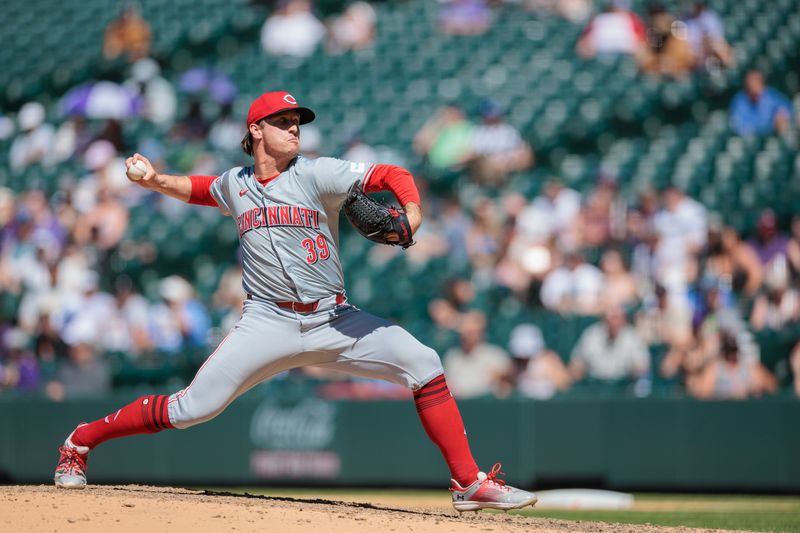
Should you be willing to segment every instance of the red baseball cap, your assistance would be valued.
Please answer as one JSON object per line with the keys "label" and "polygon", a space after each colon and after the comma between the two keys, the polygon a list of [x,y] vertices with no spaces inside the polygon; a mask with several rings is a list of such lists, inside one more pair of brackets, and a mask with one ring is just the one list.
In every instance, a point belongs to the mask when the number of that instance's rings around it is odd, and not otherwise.
{"label": "red baseball cap", "polygon": [[268,116],[287,110],[294,110],[298,112],[300,116],[300,124],[304,124],[312,122],[315,118],[315,114],[311,109],[299,106],[296,99],[290,93],[279,91],[277,92],[268,92],[263,94],[253,101],[249,109],[247,120],[247,126],[256,122]]}

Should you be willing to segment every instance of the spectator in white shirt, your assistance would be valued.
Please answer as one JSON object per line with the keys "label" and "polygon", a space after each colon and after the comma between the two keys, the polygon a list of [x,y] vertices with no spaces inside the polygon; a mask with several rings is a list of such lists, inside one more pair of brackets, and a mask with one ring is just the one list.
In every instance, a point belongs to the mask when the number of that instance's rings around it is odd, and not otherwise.
{"label": "spectator in white shirt", "polygon": [[537,196],[529,206],[524,209],[516,219],[516,231],[528,240],[535,242],[545,242],[555,235],[561,239],[565,237],[572,226],[580,211],[581,205],[581,194],[574,190],[566,187],[562,183],[554,178],[545,182],[541,195]]}
{"label": "spectator in white shirt", "polygon": [[585,58],[591,58],[598,55],[613,54],[626,54],[641,57],[647,54],[646,35],[646,27],[641,18],[629,9],[630,2],[626,0],[611,0],[607,5],[606,10],[592,18],[589,22],[579,40],[577,46],[578,53]]}
{"label": "spectator in white shirt", "polygon": [[654,252],[654,260],[657,265],[656,280],[667,287],[671,292],[683,290],[693,276],[694,258],[706,245],[708,234],[708,219],[706,207],[687,196],[676,187],[671,187],[663,194],[664,208],[654,217],[654,226],[658,239]]}
{"label": "spectator in white shirt", "polygon": [[10,149],[10,165],[13,170],[19,171],[34,163],[49,165],[52,161],[51,154],[56,131],[52,125],[45,123],[45,109],[43,105],[37,102],[29,102],[22,106],[18,114],[20,132],[14,140]]}
{"label": "spectator in white shirt", "polygon": [[[233,114],[232,103],[228,102],[221,105],[219,114],[209,130],[208,139],[211,144],[216,148],[230,153],[240,149],[240,143],[239,139],[244,135],[245,128],[243,128],[241,120],[234,119]],[[304,128],[304,138],[307,133]]]}
{"label": "spectator in white shirt", "polygon": [[115,282],[115,306],[112,313],[108,316],[105,322],[104,348],[108,351],[124,352],[134,357],[153,348],[149,332],[150,310],[150,305],[142,295],[136,292],[130,279],[126,276],[120,276]]}
{"label": "spectator in white shirt", "polygon": [[718,14],[707,6],[707,2],[702,0],[696,0],[685,18],[686,28],[686,36],[696,62],[699,66],[707,65],[708,60],[717,60],[724,66],[731,66],[734,62],[734,54],[725,37],[723,24]]}
{"label": "spectator in white shirt", "polygon": [[445,353],[444,366],[450,389],[456,398],[472,398],[493,394],[497,396],[503,395],[504,386],[508,383],[508,377],[512,370],[512,364],[508,355],[502,348],[485,342],[484,337],[486,325],[486,317],[480,311],[473,311],[465,316],[460,328],[460,346],[452,348]]}
{"label": "spectator in white shirt", "polygon": [[274,14],[267,19],[261,31],[261,42],[263,50],[270,55],[303,58],[312,54],[325,35],[325,26],[311,13],[311,3],[307,0],[284,0]]}
{"label": "spectator in white shirt", "polygon": [[143,103],[141,114],[147,120],[155,124],[168,125],[174,121],[177,110],[177,99],[175,90],[171,83],[161,76],[161,70],[157,62],[149,57],[138,61],[132,65],[130,79],[125,81],[124,85],[141,98]]}
{"label": "spectator in white shirt", "polygon": [[577,252],[571,252],[566,255],[564,265],[554,270],[546,276],[542,285],[540,296],[542,303],[549,309],[564,313],[587,315],[591,315],[599,313],[601,309],[603,288],[603,274],[598,268],[585,262],[581,254]]}
{"label": "spectator in white shirt", "polygon": [[646,374],[650,366],[650,359],[647,347],[634,328],[628,324],[624,311],[618,307],[610,307],[605,313],[603,320],[587,328],[580,337],[570,357],[569,370],[574,380],[578,381],[587,377],[599,380],[614,381],[629,378],[640,378]]}
{"label": "spectator in white shirt", "polygon": [[330,39],[328,45],[328,51],[332,53],[341,53],[351,50],[361,50],[370,47],[375,37],[375,30],[376,14],[374,9],[369,3],[362,1],[357,1],[350,4],[340,16],[335,17],[330,26]]}

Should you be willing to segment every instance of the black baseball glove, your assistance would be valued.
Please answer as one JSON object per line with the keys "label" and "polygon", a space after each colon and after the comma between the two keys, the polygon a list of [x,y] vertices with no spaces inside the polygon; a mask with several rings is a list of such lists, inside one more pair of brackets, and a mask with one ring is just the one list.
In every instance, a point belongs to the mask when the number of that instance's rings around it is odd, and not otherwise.
{"label": "black baseball glove", "polygon": [[[405,249],[414,244],[410,223],[405,212],[398,208],[387,206],[371,198],[362,191],[361,181],[357,181],[350,188],[343,205],[344,212],[350,222],[364,237],[377,243],[401,246]],[[388,239],[393,234],[397,236],[397,240]]]}

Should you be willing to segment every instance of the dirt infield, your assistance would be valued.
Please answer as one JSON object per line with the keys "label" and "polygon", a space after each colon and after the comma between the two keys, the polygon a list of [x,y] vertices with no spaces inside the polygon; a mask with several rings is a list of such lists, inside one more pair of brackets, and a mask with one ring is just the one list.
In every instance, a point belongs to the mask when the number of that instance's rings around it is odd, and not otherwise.
{"label": "dirt infield", "polygon": [[530,532],[534,533],[576,531],[607,533],[702,531],[686,528],[667,528],[638,525],[624,525],[595,522],[575,522],[525,517],[499,513],[464,513],[461,517],[444,501],[442,506],[416,507],[307,498],[243,495],[229,493],[131,485],[123,486],[91,486],[87,489],[70,491],[49,486],[0,486],[0,531],[19,532],[95,532],[190,531],[194,533],[233,531],[327,532],[336,533],[367,532],[387,532],[442,533],[447,531],[504,532]]}

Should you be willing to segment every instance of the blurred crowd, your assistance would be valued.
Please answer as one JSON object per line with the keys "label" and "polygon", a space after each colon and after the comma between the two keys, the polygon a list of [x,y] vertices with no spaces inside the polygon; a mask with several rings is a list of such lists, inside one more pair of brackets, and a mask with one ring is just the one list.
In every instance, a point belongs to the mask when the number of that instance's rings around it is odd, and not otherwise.
{"label": "blurred crowd", "polygon": [[[592,190],[575,191],[555,176],[542,183],[532,198],[505,190],[511,176],[535,168],[535,149],[507,119],[503,106],[487,98],[473,110],[448,102],[408,141],[418,161],[418,181],[426,197],[426,222],[405,259],[418,266],[445,257],[452,275],[427,307],[435,338],[450,339],[441,353],[452,391],[459,398],[520,395],[542,399],[587,385],[610,385],[644,397],[659,385],[700,398],[745,398],[773,394],[787,380],[800,393],[800,214],[789,221],[764,208],[754,228],[734,228],[676,187],[644,191],[631,203],[613,174],[600,172]],[[128,259],[155,266],[165,251],[131,237],[131,211],[140,206],[178,220],[194,208],[166,202],[127,183],[123,158],[136,150],[146,154],[158,167],[188,174],[213,174],[241,159],[242,120],[232,111],[238,88],[224,73],[210,66],[195,66],[170,83],[150,54],[152,35],[144,17],[128,6],[106,29],[102,52],[107,58],[126,57],[130,62],[127,80],[86,83],[67,92],[58,103],[58,119],[40,103],[30,102],[0,121],[0,140],[9,144],[9,172],[56,168],[56,191],[0,189],[0,391],[45,394],[53,400],[110,391],[114,364],[146,360],[177,361],[187,352],[206,352],[238,318],[242,304],[241,269],[233,260],[210,299],[196,293],[192,280],[162,270],[148,292],[114,263]],[[610,54],[632,54],[644,72],[678,78],[701,69],[712,72],[735,63],[719,17],[701,1],[678,17],[654,2],[643,19],[623,0],[607,1],[597,14],[589,0],[518,0],[526,10],[553,13],[585,27],[575,51],[586,58]],[[376,35],[376,11],[368,2],[354,2],[327,20],[318,19],[308,0],[279,1],[261,30],[260,41],[265,54],[303,58],[321,48],[330,55],[370,49]],[[730,126],[739,135],[774,135],[796,127],[792,104],[756,70],[748,72],[730,106]],[[555,346],[546,325],[522,322],[501,337],[490,335],[500,319],[485,312],[485,299],[498,294],[528,310],[568,320],[588,318],[572,338]],[[496,1],[440,0],[439,30],[453,35],[478,35],[491,28]],[[350,137],[338,156],[356,161],[405,163],[399,152],[370,145],[367,133]],[[759,349],[758,334],[789,332],[790,356],[776,363]],[[330,396],[394,397],[396,389],[361,383],[352,388],[328,387]],[[304,126],[301,151],[309,157],[319,156],[320,131]],[[400,252],[374,246],[368,260],[378,265]],[[201,215],[217,225],[216,212]]]}
{"label": "blurred crowd", "polygon": [[[442,215],[426,222],[427,232],[419,238],[422,250],[445,254],[451,262],[461,260],[470,275],[451,279],[441,297],[431,302],[428,313],[439,329],[457,334],[460,344],[443,355],[453,394],[464,398],[492,394],[502,398],[516,390],[524,395],[542,399],[580,384],[606,384],[646,397],[656,383],[701,398],[754,398],[777,391],[779,380],[762,362],[762,358],[774,358],[775,354],[761,354],[755,334],[790,332],[793,349],[785,361],[769,362],[784,377],[793,376],[795,392],[800,393],[800,215],[791,220],[791,232],[782,231],[776,215],[768,208],[761,213],[753,235],[743,235],[675,187],[642,193],[637,202],[627,205],[612,178],[601,175],[594,189],[584,196],[555,179],[545,182],[541,194],[531,200],[510,193],[497,198],[476,198],[471,211],[433,209]],[[486,342],[487,327],[500,325],[482,311],[481,293],[499,290],[512,294],[524,309],[546,310],[565,320],[593,316],[574,340],[553,339],[563,352],[560,357],[545,341],[546,336],[535,322],[518,324],[498,346]],[[446,246],[427,247],[426,239],[447,239]]]}

